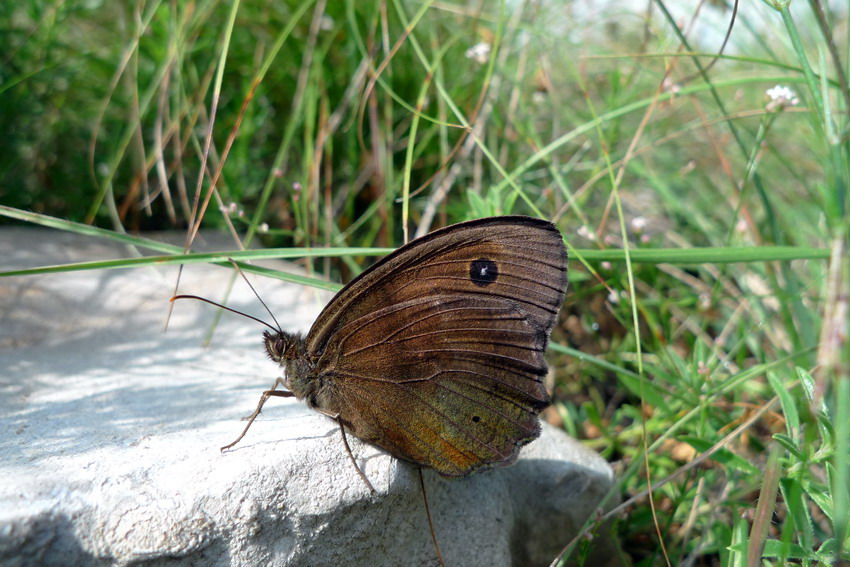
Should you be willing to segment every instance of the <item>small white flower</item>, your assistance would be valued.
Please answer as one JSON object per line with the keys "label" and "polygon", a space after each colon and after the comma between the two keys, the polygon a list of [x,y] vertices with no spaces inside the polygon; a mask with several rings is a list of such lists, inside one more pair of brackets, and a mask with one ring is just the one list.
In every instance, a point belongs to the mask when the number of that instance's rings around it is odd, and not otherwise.
{"label": "small white flower", "polygon": [[269,227],[268,223],[261,223],[261,225],[259,225],[258,230],[261,233],[267,233],[269,229]]}
{"label": "small white flower", "polygon": [[301,191],[302,187],[302,185],[298,182],[294,182],[292,185],[292,187],[293,191],[297,192]]}
{"label": "small white flower", "polygon": [[633,231],[637,233],[641,233],[646,226],[647,226],[648,222],[645,217],[639,216],[632,219],[630,224]]}
{"label": "small white flower", "polygon": [[663,80],[662,87],[663,91],[669,92],[674,96],[680,92],[681,86],[673,81],[669,76]]}
{"label": "small white flower", "polygon": [[799,99],[793,90],[786,86],[777,85],[772,88],[767,90],[766,94],[770,99],[767,105],[767,110],[771,111],[780,110],[788,106],[795,106],[799,104]]}
{"label": "small white flower", "polygon": [[578,235],[592,241],[596,241],[596,236],[594,232],[585,225],[582,225],[577,231]]}
{"label": "small white flower", "polygon": [[335,25],[334,19],[326,14],[323,14],[320,19],[320,23],[319,26],[322,31],[329,31],[333,29]]}
{"label": "small white flower", "polygon": [[612,268],[612,263],[608,261],[602,261],[600,265],[603,269],[607,270],[611,270]]}
{"label": "small white flower", "polygon": [[613,304],[619,304],[620,300],[620,298],[616,291],[612,291],[608,294],[607,299],[608,301]]}
{"label": "small white flower", "polygon": [[465,55],[467,58],[472,59],[478,63],[483,64],[487,62],[492,47],[487,42],[480,42],[466,50]]}

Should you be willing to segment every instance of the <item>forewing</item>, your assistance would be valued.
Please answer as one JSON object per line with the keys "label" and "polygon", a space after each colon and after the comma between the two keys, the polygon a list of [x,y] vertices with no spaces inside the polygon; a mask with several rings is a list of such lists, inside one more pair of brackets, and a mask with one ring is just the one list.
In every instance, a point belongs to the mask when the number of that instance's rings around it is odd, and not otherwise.
{"label": "forewing", "polygon": [[534,327],[550,332],[562,303],[567,283],[567,254],[559,231],[549,222],[531,217],[505,216],[477,220],[446,227],[414,241],[381,260],[342,289],[321,313],[306,339],[308,353],[315,358],[322,355],[333,335],[347,324],[384,308],[433,295],[444,297],[459,295],[497,299],[520,308]]}

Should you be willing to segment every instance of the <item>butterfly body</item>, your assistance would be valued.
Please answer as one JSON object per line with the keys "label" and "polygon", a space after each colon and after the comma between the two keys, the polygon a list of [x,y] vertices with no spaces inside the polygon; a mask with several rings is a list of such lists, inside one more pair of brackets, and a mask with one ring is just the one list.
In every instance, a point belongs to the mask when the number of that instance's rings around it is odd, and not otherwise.
{"label": "butterfly body", "polygon": [[567,281],[567,257],[561,235],[551,223],[528,217],[491,217],[450,226],[413,241],[374,265],[346,286],[327,305],[306,337],[281,333],[266,333],[264,340],[268,355],[285,369],[284,384],[293,395],[323,414],[335,416],[354,436],[383,448],[398,458],[433,468],[445,476],[464,476],[477,471],[514,462],[522,446],[540,436],[539,412],[551,403],[542,381],[548,369],[543,355],[565,293]]}

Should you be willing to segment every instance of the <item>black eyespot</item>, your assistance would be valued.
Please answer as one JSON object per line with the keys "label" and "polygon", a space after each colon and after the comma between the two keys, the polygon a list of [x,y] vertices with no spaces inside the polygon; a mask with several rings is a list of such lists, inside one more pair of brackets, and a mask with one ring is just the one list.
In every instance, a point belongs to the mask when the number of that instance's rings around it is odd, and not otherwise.
{"label": "black eyespot", "polygon": [[494,282],[498,277],[498,269],[496,263],[491,260],[484,258],[479,258],[471,263],[470,268],[470,279],[476,286],[484,287]]}
{"label": "black eyespot", "polygon": [[476,423],[480,422],[480,416],[476,416],[478,415],[472,417],[472,421]]}

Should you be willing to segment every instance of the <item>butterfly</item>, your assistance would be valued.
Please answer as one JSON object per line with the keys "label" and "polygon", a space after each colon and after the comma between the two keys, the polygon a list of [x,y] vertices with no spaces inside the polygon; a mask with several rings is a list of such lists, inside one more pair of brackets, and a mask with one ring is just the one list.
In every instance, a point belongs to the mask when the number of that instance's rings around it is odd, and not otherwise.
{"label": "butterfly", "polygon": [[551,403],[543,382],[547,369],[544,353],[565,295],[568,277],[567,254],[560,231],[547,221],[521,215],[484,218],[448,226],[404,245],[349,282],[325,307],[306,336],[277,330],[263,333],[266,354],[283,368],[285,375],[264,393],[241,436],[221,450],[230,448],[241,440],[269,397],[294,397],[339,422],[348,454],[353,460],[345,431],[405,461],[428,467],[447,477],[461,477],[495,466],[509,465],[517,459],[520,448],[540,436],[539,413]]}

